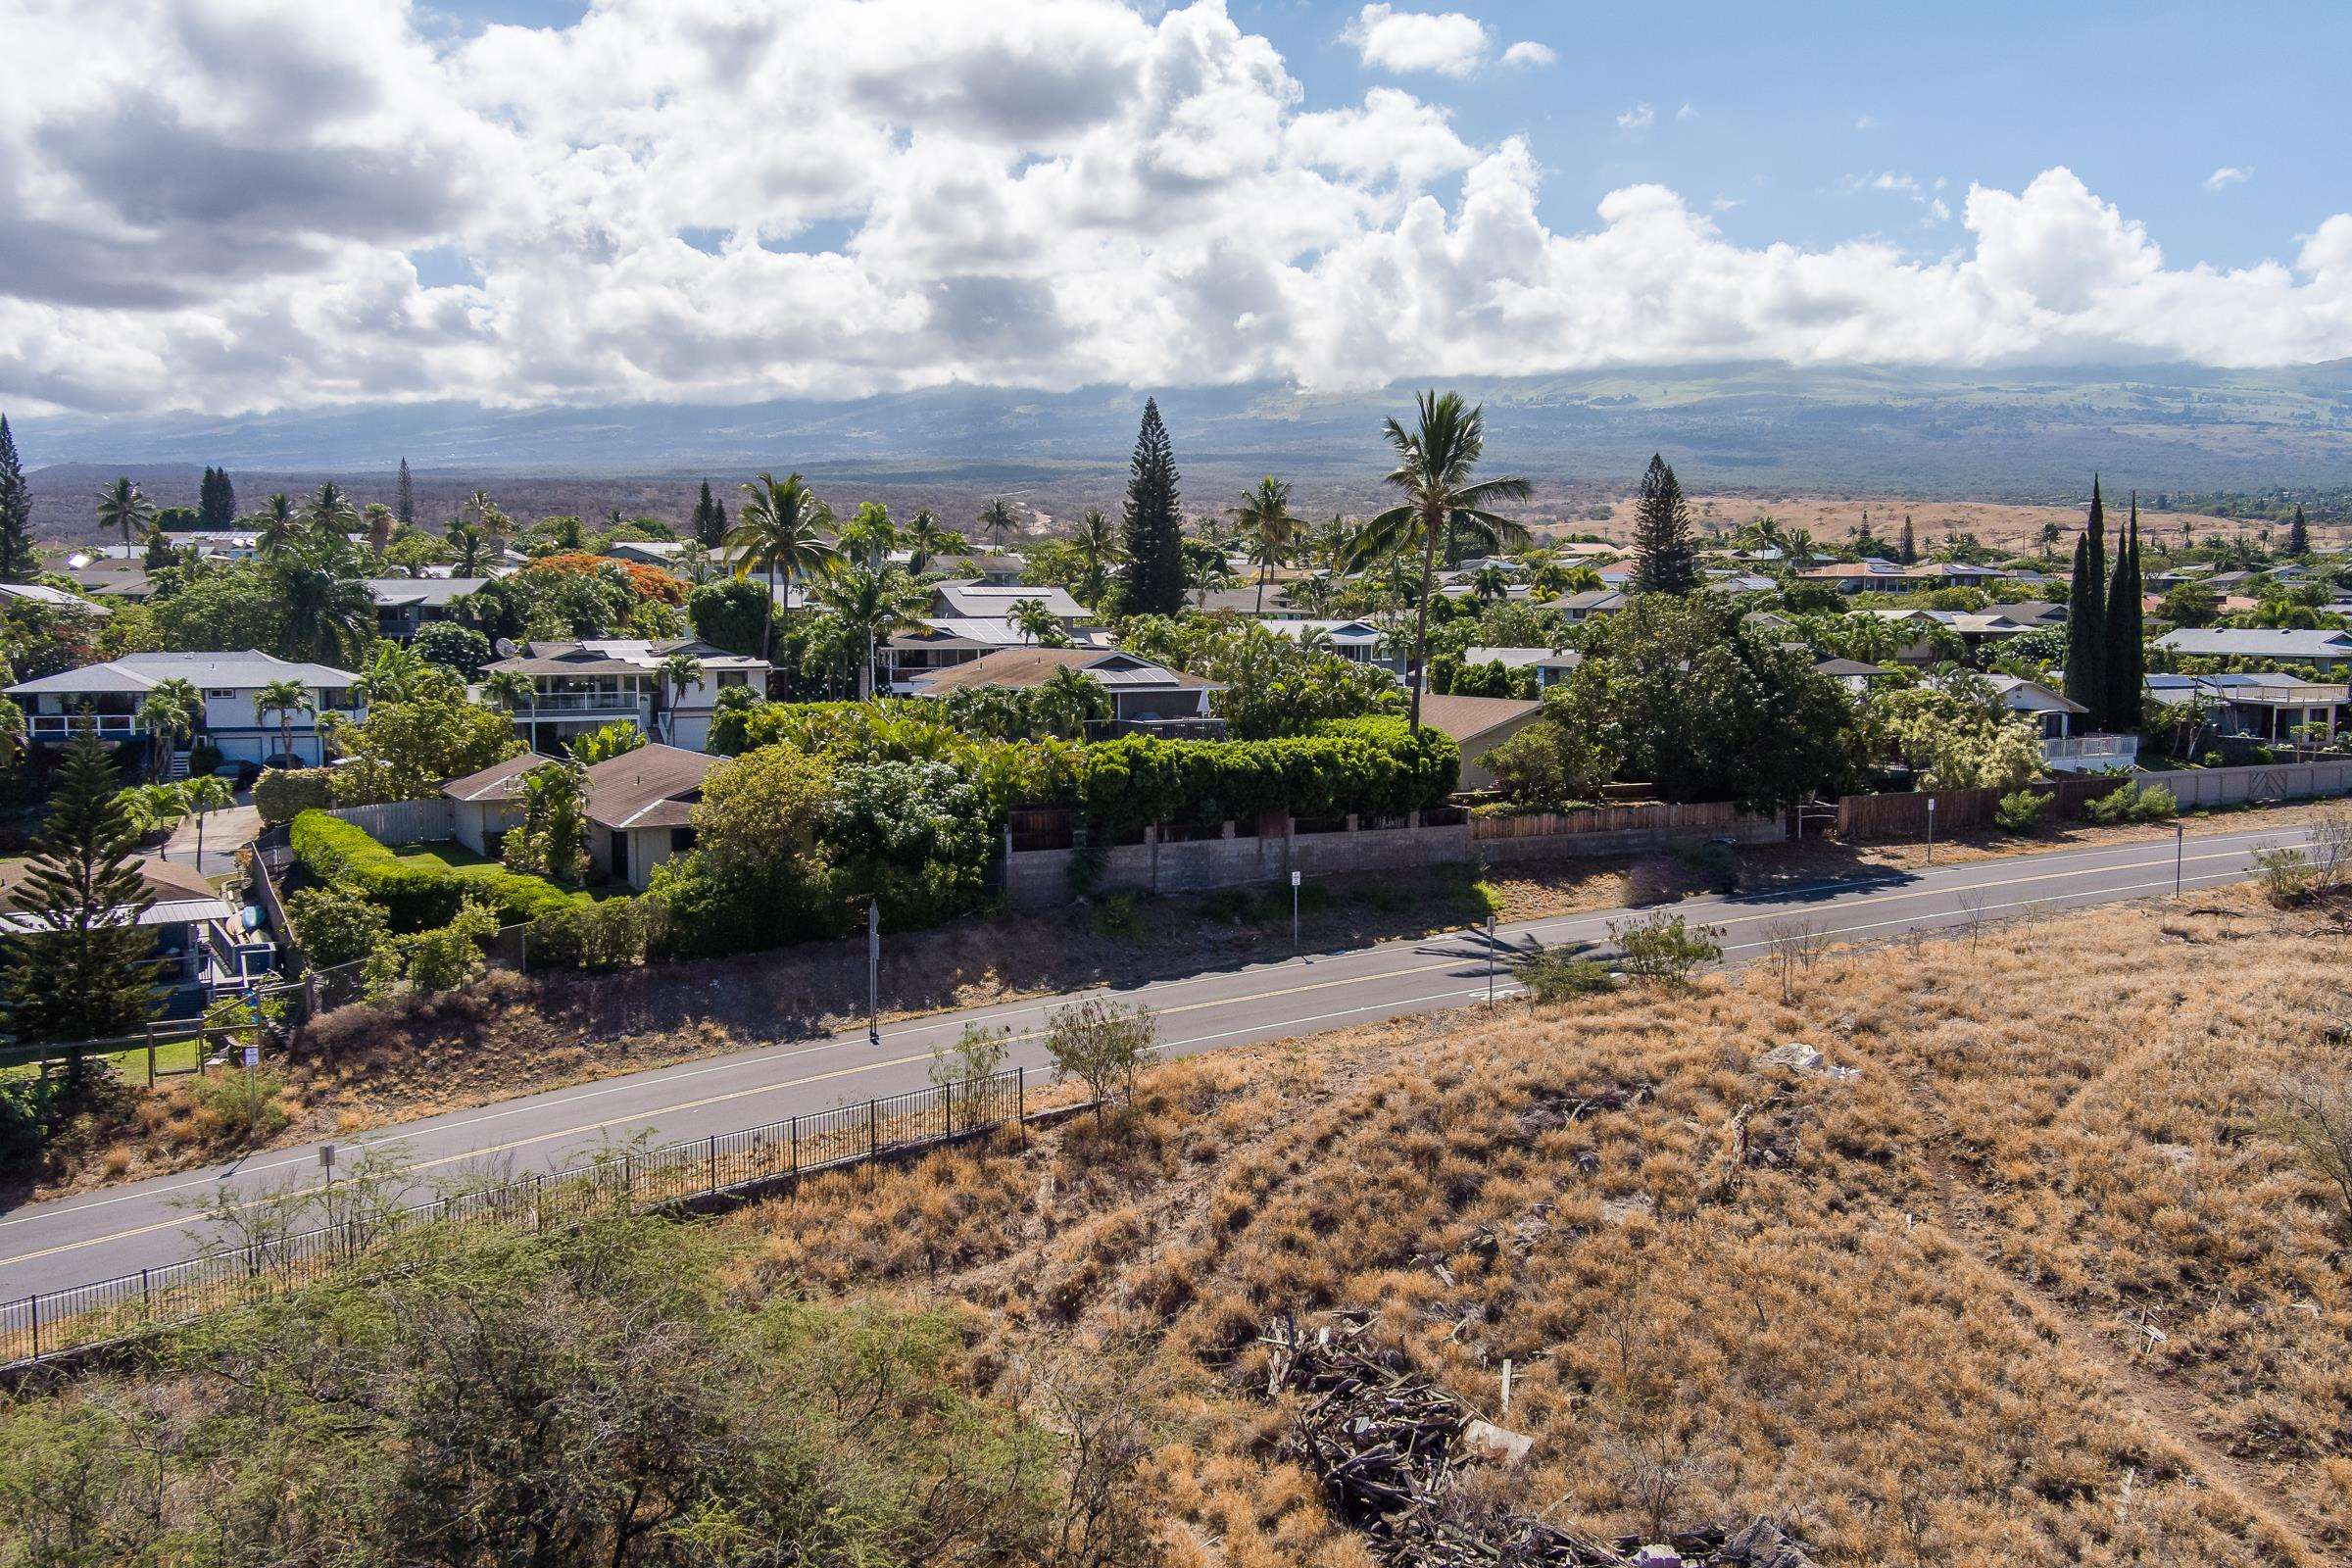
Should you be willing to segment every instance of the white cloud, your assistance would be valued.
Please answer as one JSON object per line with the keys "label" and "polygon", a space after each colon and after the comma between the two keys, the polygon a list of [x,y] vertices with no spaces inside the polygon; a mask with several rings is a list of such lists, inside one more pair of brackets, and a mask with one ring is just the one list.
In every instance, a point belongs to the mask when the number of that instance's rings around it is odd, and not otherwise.
{"label": "white cloud", "polygon": [[1621,130],[1636,131],[1646,129],[1654,123],[1656,116],[1652,105],[1644,101],[1616,116],[1616,124]]}
{"label": "white cloud", "polygon": [[1426,13],[1399,11],[1386,3],[1366,4],[1340,36],[1355,47],[1362,65],[1396,74],[1434,73],[1459,77],[1473,74],[1485,60],[1491,39],[1485,24],[1462,13]]}
{"label": "white cloud", "polygon": [[1868,131],[1876,128],[1879,123],[1878,120],[1872,115],[1866,113],[1859,116],[1854,122],[1854,128],[1858,131]]}
{"label": "white cloud", "polygon": [[1558,59],[1557,51],[1538,41],[1524,40],[1510,45],[1501,55],[1501,64],[1512,67],[1541,68],[1555,64]]}
{"label": "white cloud", "polygon": [[[453,45],[419,38],[408,0],[297,10],[246,0],[122,0],[102,9],[0,1],[0,30],[80,70],[24,74],[0,109],[0,407],[208,411],[444,398],[513,405],[840,397],[956,382],[1062,387],[1279,379],[1316,387],[1372,385],[1422,371],[1493,374],[1746,358],[1939,364],[2160,358],[2245,366],[2352,357],[2352,213],[2326,219],[2288,259],[2235,270],[2170,265],[2140,225],[2059,168],[2013,191],[1974,185],[1949,201],[1961,233],[1927,257],[1877,239],[1817,248],[1731,243],[1707,210],[1657,184],[1613,190],[1587,221],[1555,230],[1537,216],[1541,167],[1524,140],[1472,144],[1442,109],[1394,86],[1334,107],[1309,104],[1276,49],[1206,0],[1148,20],[1115,0],[975,7],[958,0],[822,0],[749,12],[733,0],[603,0],[570,28],[496,28]],[[1857,183],[1938,210],[1919,176],[1868,173]],[[414,258],[462,259],[464,281],[426,284]]]}
{"label": "white cloud", "polygon": [[2251,167],[2225,166],[2215,170],[2203,182],[2205,190],[2218,192],[2250,179],[2254,172]]}
{"label": "white cloud", "polygon": [[1690,102],[1685,101],[1675,115],[1677,120],[1688,122],[1699,118],[1698,113]]}

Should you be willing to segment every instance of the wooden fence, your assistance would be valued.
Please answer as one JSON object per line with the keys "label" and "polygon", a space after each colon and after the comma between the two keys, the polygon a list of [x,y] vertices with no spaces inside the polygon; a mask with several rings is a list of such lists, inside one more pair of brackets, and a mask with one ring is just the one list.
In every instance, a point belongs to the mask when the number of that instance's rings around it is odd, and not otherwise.
{"label": "wooden fence", "polygon": [[[2331,798],[2352,793],[2352,760],[2203,769],[2134,775],[2137,782],[2172,790],[2182,808]],[[1936,831],[1940,835],[1990,827],[2000,791],[1978,789],[1844,797],[1838,805],[1837,833],[1847,841],[1925,837],[1933,801]],[[2081,817],[2084,804],[2106,796],[2126,781],[2110,774],[2041,781],[2026,788],[2057,798],[2053,812],[2060,819]]]}

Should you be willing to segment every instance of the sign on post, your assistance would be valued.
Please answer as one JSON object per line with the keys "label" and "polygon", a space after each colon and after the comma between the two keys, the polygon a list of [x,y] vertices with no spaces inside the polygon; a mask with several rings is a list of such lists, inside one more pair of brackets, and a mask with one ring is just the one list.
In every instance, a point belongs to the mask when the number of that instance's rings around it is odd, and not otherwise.
{"label": "sign on post", "polygon": [[258,1067],[260,1059],[260,1051],[258,1045],[248,1044],[243,1047],[243,1064],[248,1070]]}

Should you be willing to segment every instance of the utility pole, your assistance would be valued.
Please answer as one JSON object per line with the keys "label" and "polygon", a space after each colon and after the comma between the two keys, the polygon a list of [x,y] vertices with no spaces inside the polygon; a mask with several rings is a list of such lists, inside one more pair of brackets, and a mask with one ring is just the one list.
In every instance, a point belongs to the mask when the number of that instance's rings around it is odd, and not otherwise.
{"label": "utility pole", "polygon": [[1933,862],[1934,836],[1936,805],[1936,798],[1932,793],[1928,800],[1926,855],[1926,863],[1931,866]]}
{"label": "utility pole", "polygon": [[1299,892],[1301,881],[1301,873],[1294,868],[1290,873],[1290,884],[1293,895],[1293,937],[1294,958],[1299,956],[1300,946],[1299,931]]}
{"label": "utility pole", "polygon": [[878,980],[880,950],[880,929],[878,900],[869,900],[869,1045],[878,1047],[880,1043],[878,1024]]}
{"label": "utility pole", "polygon": [[1491,1005],[1494,1001],[1496,969],[1497,960],[1495,916],[1490,911],[1486,924],[1489,955],[1488,977],[1488,1002]]}
{"label": "utility pole", "polygon": [[2180,898],[2182,890],[2182,864],[2184,845],[2184,824],[2176,820],[2176,899]]}

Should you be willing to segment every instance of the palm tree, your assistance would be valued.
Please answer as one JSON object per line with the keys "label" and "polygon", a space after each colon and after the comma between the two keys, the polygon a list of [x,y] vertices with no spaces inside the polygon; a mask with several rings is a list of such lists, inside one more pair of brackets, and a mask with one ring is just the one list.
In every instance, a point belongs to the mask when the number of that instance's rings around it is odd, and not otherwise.
{"label": "palm tree", "polygon": [[1403,492],[1407,500],[1368,520],[1349,547],[1350,561],[1366,561],[1418,548],[1421,555],[1419,590],[1410,664],[1410,726],[1418,734],[1427,646],[1428,604],[1440,546],[1450,547],[1457,529],[1467,524],[1489,533],[1501,548],[1524,548],[1530,539],[1527,528],[1491,511],[1494,502],[1528,500],[1533,488],[1524,477],[1472,480],[1471,475],[1484,453],[1483,406],[1465,408],[1458,394],[1428,391],[1419,396],[1417,428],[1409,431],[1393,418],[1386,421],[1386,435],[1399,461],[1386,481]]}
{"label": "palm tree", "polygon": [[305,507],[304,515],[313,528],[341,538],[360,526],[360,514],[348,495],[336,481],[328,480],[322,482]]}
{"label": "palm tree", "polygon": [[277,714],[281,756],[293,759],[292,732],[293,714],[314,711],[314,701],[310,692],[298,679],[278,679],[267,683],[258,690],[255,701],[258,715]]}
{"label": "palm tree", "polygon": [[282,491],[269,496],[255,518],[259,525],[258,531],[257,554],[265,561],[274,561],[291,550],[296,541],[301,520],[289,496]]}
{"label": "palm tree", "polygon": [[1009,505],[1002,498],[992,498],[978,514],[977,524],[985,532],[994,536],[996,544],[1002,549],[1006,537],[1017,530],[1018,522]]}
{"label": "palm tree", "polygon": [[1511,583],[1508,573],[1496,563],[1490,562],[1471,574],[1471,586],[1475,597],[1484,605],[1507,599]]}
{"label": "palm tree", "polygon": [[1081,594],[1089,608],[1098,608],[1107,590],[1109,570],[1125,554],[1117,526],[1099,509],[1089,509],[1083,514],[1072,548],[1083,568],[1080,584]]}
{"label": "palm tree", "polygon": [[1111,717],[1113,702],[1099,680],[1067,666],[1055,669],[1035,689],[1031,700],[1033,718],[1049,735],[1068,739],[1082,739],[1089,721]]}
{"label": "palm tree", "polygon": [[383,555],[390,547],[395,525],[394,514],[390,508],[381,503],[370,503],[363,510],[362,516],[369,550],[377,556]]}
{"label": "palm tree", "polygon": [[961,535],[943,526],[934,513],[926,508],[918,510],[902,538],[912,555],[907,567],[911,573],[918,575],[927,570],[935,557],[966,550],[969,546]]}
{"label": "palm tree", "polygon": [[880,569],[887,564],[889,555],[901,545],[900,531],[883,504],[868,502],[860,505],[849,523],[842,528],[836,544],[844,559],[861,562],[868,569]]}
{"label": "palm tree", "polygon": [[324,662],[356,656],[375,634],[374,600],[360,579],[346,570],[338,550],[321,543],[290,552],[277,565],[278,590],[286,619],[286,643],[295,658]]}
{"label": "palm tree", "polygon": [[180,737],[192,734],[201,710],[201,697],[194,685],[183,679],[172,678],[158,683],[143,700],[136,715],[150,735],[152,775],[160,779],[168,769],[169,760]]}
{"label": "palm tree", "polygon": [[862,649],[858,695],[861,701],[873,696],[876,649],[893,634],[920,624],[920,612],[926,601],[924,590],[893,566],[878,570],[853,567],[835,573],[819,585],[813,594],[826,612],[822,636],[811,639],[811,653],[821,646],[836,658],[857,659]]}
{"label": "palm tree", "polygon": [[663,658],[658,667],[660,682],[667,697],[669,707],[673,709],[681,703],[686,688],[700,679],[706,670],[702,662],[690,652],[681,650]]}
{"label": "palm tree", "polygon": [[736,567],[737,577],[756,570],[764,572],[769,589],[763,625],[762,650],[773,650],[778,571],[788,598],[795,577],[819,578],[829,576],[841,560],[835,548],[824,540],[819,524],[830,519],[830,514],[796,471],[780,483],[764,471],[756,480],[741,487],[747,498],[739,509],[737,524],[725,535],[724,544],[741,552]]}
{"label": "palm tree", "polygon": [[103,527],[119,529],[126,552],[135,532],[143,534],[156,510],[127,476],[119,478],[98,494],[97,521]]}
{"label": "palm tree", "polygon": [[[535,721],[537,688],[532,678],[516,670],[492,670],[482,680],[480,690],[484,700],[504,710],[511,715],[527,710],[531,717]],[[537,733],[534,721],[526,726],[525,737],[535,742]]]}
{"label": "palm tree", "polygon": [[1058,621],[1042,600],[1024,599],[1014,603],[1007,612],[1006,619],[1013,628],[1021,633],[1025,643],[1036,644],[1058,629]]}
{"label": "palm tree", "polygon": [[512,533],[511,519],[495,504],[485,490],[478,489],[471,493],[462,508],[462,517],[476,527],[487,544],[490,557],[495,558],[502,555]]}
{"label": "palm tree", "polygon": [[1265,588],[1273,566],[1287,559],[1300,530],[1307,525],[1288,512],[1291,487],[1269,475],[1262,478],[1255,489],[1245,493],[1242,504],[1226,512],[1235,520],[1252,561],[1258,568],[1255,613],[1262,616]]}
{"label": "palm tree", "polygon": [[1336,512],[1327,522],[1313,528],[1307,540],[1307,548],[1311,559],[1333,569],[1342,569],[1346,561],[1351,534],[1343,515]]}
{"label": "palm tree", "polygon": [[480,528],[462,520],[451,524],[446,535],[446,542],[455,559],[452,569],[455,575],[471,578],[486,575],[488,564],[495,553],[489,541]]}

